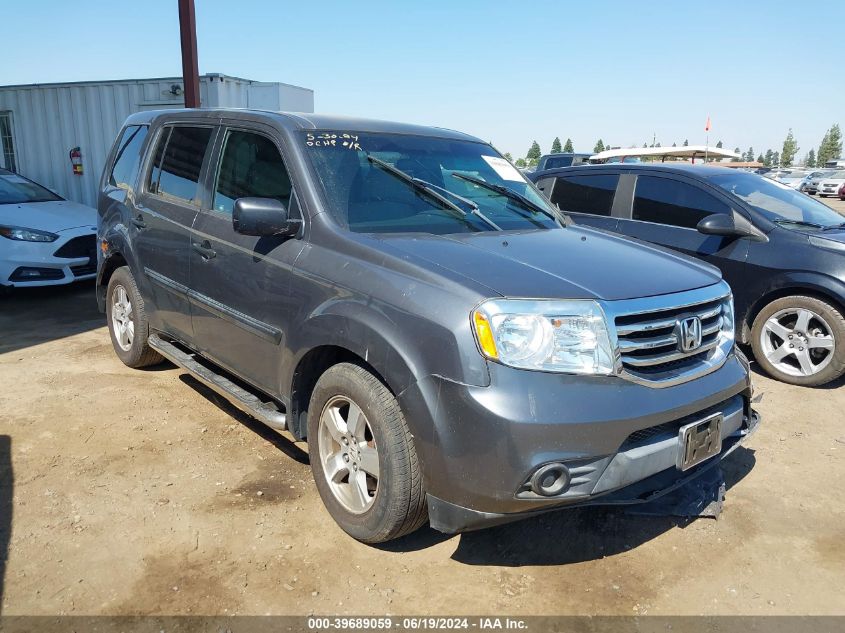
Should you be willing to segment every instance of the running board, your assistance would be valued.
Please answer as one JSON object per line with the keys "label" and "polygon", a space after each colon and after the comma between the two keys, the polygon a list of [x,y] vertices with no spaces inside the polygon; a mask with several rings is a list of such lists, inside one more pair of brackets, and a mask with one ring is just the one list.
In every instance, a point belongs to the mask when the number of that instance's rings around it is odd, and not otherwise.
{"label": "running board", "polygon": [[265,402],[255,395],[237,385],[226,377],[216,372],[197,361],[195,355],[184,351],[154,334],[150,334],[148,341],[149,346],[167,359],[186,371],[194,378],[223,397],[240,410],[275,430],[283,431],[287,429],[285,412],[280,412],[272,402]]}

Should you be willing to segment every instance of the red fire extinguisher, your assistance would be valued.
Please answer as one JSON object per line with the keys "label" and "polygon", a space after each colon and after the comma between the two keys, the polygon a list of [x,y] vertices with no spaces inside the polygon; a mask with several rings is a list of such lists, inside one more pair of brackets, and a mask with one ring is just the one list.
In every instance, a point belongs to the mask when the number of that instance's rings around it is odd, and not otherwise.
{"label": "red fire extinguisher", "polygon": [[72,165],[72,170],[73,174],[79,176],[83,175],[83,170],[81,148],[78,146],[71,149],[69,153],[69,157]]}

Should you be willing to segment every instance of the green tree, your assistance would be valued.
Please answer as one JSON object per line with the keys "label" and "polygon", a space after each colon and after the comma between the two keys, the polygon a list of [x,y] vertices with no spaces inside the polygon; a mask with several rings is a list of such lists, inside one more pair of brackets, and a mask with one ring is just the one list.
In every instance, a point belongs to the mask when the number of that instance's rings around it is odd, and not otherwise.
{"label": "green tree", "polygon": [[765,166],[772,166],[773,151],[771,149],[767,149],[765,156],[760,160],[761,163],[762,161]]}
{"label": "green tree", "polygon": [[605,147],[604,143],[600,138],[596,143],[593,150],[594,153],[598,153],[604,151]]}
{"label": "green tree", "polygon": [[795,139],[791,127],[784,141],[781,156],[781,165],[785,167],[790,167],[793,163],[796,155],[799,148]]}
{"label": "green tree", "polygon": [[826,133],[818,149],[816,162],[818,167],[823,167],[827,161],[840,157],[842,153],[842,137],[839,125],[835,123]]}
{"label": "green tree", "polygon": [[536,140],[533,142],[526,155],[526,162],[528,166],[535,165],[538,161],[542,154],[541,148]]}
{"label": "green tree", "polygon": [[[743,158],[742,156],[734,158],[733,159],[732,157],[731,162],[741,162]],[[737,154],[741,154],[741,151],[739,147],[735,147],[734,152]]]}
{"label": "green tree", "polygon": [[574,153],[574,149],[572,141],[570,138],[567,138],[563,148],[563,152],[570,153]]}
{"label": "green tree", "polygon": [[685,147],[689,146],[689,143],[687,139],[685,139],[683,143],[684,148]]}
{"label": "green tree", "polygon": [[780,166],[780,156],[779,152],[775,151],[772,156],[772,165],[776,167]]}
{"label": "green tree", "polygon": [[512,155],[508,152],[506,152],[505,154],[504,152],[504,156],[509,162],[513,162],[513,160]]}
{"label": "green tree", "polygon": [[755,161],[755,157],[753,147],[749,147],[744,157],[744,160],[748,162],[753,162]]}
{"label": "green tree", "polygon": [[723,148],[723,145],[721,140],[719,140],[716,145],[716,148]]}
{"label": "green tree", "polygon": [[820,144],[818,149],[816,161],[818,167],[824,167],[825,162],[828,158],[829,146],[830,134],[830,130],[826,131]]}
{"label": "green tree", "polygon": [[812,147],[809,151],[805,160],[805,166],[811,168],[816,167],[816,159],[815,152]]}
{"label": "green tree", "polygon": [[843,144],[841,131],[839,124],[834,124],[830,130],[829,137],[829,142],[832,154],[831,158],[838,158],[842,157]]}
{"label": "green tree", "polygon": [[677,147],[677,146],[676,142],[673,142],[672,146],[673,148]]}
{"label": "green tree", "polygon": [[553,154],[562,152],[561,142],[559,138],[560,137],[555,137],[555,138],[551,146],[551,153]]}
{"label": "green tree", "polygon": [[519,168],[523,168],[527,167],[526,160],[522,158],[518,158],[515,162],[515,166]]}

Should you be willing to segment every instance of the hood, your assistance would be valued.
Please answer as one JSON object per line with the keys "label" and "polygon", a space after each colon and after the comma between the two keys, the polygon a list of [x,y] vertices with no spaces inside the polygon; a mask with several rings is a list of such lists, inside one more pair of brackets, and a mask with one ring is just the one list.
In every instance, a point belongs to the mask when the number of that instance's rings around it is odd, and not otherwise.
{"label": "hood", "polygon": [[658,295],[694,289],[717,283],[722,277],[716,268],[672,252],[628,241],[624,238],[582,227],[571,226],[563,229],[493,232],[441,236],[424,234],[409,236],[378,236],[379,240],[403,253],[451,271],[487,287],[504,297],[545,298],[575,298],[617,300]]}
{"label": "hood", "polygon": [[832,185],[836,186],[845,183],[845,179],[839,178],[823,178],[818,182],[825,185]]}
{"label": "hood", "polygon": [[36,202],[16,204],[0,204],[0,225],[15,226],[51,232],[55,233],[83,226],[97,227],[97,211],[93,208],[65,200],[59,201]]}

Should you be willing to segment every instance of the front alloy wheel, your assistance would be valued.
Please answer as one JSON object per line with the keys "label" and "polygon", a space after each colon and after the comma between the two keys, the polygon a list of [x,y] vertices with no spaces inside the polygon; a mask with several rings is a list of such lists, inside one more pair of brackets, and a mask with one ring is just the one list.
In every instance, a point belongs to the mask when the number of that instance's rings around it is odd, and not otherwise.
{"label": "front alloy wheel", "polygon": [[816,386],[824,384],[839,377],[845,369],[845,320],[837,309],[825,302],[814,297],[795,296],[776,300],[764,308],[756,318],[752,333],[752,345],[756,359],[767,373],[782,381],[805,386]]}
{"label": "front alloy wheel", "polygon": [[327,369],[316,382],[308,407],[308,444],[310,460],[316,486],[327,509],[339,526],[354,538],[367,543],[380,543],[408,534],[422,525],[427,518],[426,496],[413,438],[397,400],[384,383],[363,365],[346,362],[341,362]]}
{"label": "front alloy wheel", "polygon": [[355,402],[344,396],[335,396],[325,406],[321,415],[318,440],[320,457],[327,483],[335,498],[345,509],[354,514],[361,514],[371,507],[378,491],[379,463],[378,452],[367,417]]}

